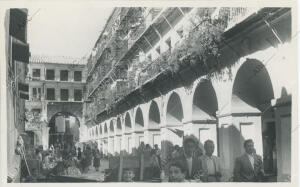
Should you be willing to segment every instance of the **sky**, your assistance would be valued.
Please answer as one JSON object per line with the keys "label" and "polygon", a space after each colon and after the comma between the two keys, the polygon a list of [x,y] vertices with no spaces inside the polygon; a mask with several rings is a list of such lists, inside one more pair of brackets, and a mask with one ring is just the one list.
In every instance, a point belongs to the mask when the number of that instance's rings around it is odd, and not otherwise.
{"label": "sky", "polygon": [[28,9],[28,20],[29,18],[28,27],[28,41],[30,48],[31,55],[46,55],[78,57],[80,58],[90,53],[104,26],[113,9],[109,7],[102,8],[98,7],[80,7],[79,6],[70,8],[54,7],[32,8]]}

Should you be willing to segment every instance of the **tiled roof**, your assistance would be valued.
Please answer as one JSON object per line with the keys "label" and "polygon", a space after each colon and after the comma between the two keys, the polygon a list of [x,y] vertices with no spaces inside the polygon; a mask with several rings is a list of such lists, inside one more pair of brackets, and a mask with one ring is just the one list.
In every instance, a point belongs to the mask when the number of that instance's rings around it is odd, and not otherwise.
{"label": "tiled roof", "polygon": [[84,57],[85,58],[77,58],[65,56],[57,56],[39,55],[31,55],[30,59],[30,63],[45,63],[62,64],[71,64],[86,65],[87,61],[88,60]]}

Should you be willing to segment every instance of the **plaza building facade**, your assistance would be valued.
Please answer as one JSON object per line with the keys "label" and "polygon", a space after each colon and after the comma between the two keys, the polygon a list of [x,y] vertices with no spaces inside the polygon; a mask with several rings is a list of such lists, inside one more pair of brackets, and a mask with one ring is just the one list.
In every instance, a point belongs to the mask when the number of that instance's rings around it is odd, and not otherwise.
{"label": "plaza building facade", "polygon": [[[265,172],[278,181],[282,181],[291,176],[291,122],[293,77],[295,70],[294,58],[289,54],[292,47],[291,8],[190,8],[186,7],[158,8],[136,8],[115,8],[97,41],[87,64],[87,77],[84,95],[83,115],[87,139],[82,140],[97,142],[98,148],[106,154],[117,155],[122,151],[132,153],[143,142],[153,147],[156,143],[161,148],[163,157],[167,158],[171,146],[177,145],[181,146],[183,137],[187,135],[195,136],[203,147],[203,143],[210,138],[216,147],[214,154],[221,158],[228,181],[232,176],[235,158],[244,153],[243,142],[247,139],[253,139],[257,154],[263,156]],[[196,46],[200,48],[186,52],[187,48]],[[216,43],[216,48],[211,46]]]}
{"label": "plaza building facade", "polygon": [[31,145],[36,148],[36,147],[41,146],[46,150],[52,144],[66,140],[66,134],[70,134],[69,141],[79,141],[79,129],[82,122],[82,114],[83,92],[86,77],[85,68],[85,59],[71,58],[72,57],[58,56],[32,55],[30,58],[29,69],[26,80],[29,86],[29,99],[25,102],[26,110],[26,115],[27,121],[25,125],[25,130],[30,136]]}

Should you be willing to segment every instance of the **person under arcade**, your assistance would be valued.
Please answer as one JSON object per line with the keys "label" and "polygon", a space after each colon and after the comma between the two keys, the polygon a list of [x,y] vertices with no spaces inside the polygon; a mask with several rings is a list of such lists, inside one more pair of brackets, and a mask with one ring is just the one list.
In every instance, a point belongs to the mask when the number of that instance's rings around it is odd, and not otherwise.
{"label": "person under arcade", "polygon": [[187,171],[185,167],[179,163],[173,162],[175,163],[171,163],[169,167],[169,182],[187,182],[187,180],[185,180],[185,177],[187,173]]}
{"label": "person under arcade", "polygon": [[184,138],[183,143],[183,155],[179,157],[181,158],[176,159],[176,163],[177,162],[181,163],[185,169],[186,167],[187,173],[185,177],[186,180],[190,180],[199,179],[201,171],[202,165],[201,167],[201,162],[198,156],[195,155],[195,151],[198,145],[198,144],[197,140],[193,137],[192,136],[188,136]]}

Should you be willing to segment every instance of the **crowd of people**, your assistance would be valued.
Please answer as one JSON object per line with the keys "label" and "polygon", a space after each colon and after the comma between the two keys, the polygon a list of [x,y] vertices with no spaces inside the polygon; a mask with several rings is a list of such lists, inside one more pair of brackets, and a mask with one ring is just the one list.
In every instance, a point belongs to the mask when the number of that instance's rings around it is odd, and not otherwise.
{"label": "crowd of people", "polygon": [[27,171],[23,176],[24,183],[26,180],[35,181],[39,177],[46,177],[50,175],[58,175],[79,176],[84,173],[87,173],[93,166],[95,169],[95,171],[99,171],[100,161],[103,156],[100,152],[98,148],[92,145],[87,145],[83,146],[83,150],[79,147],[75,147],[73,143],[65,144],[57,143],[49,146],[49,149],[45,150],[40,146],[35,149],[35,154],[27,155],[27,161],[28,167],[26,168],[24,164],[23,170]]}
{"label": "crowd of people", "polygon": [[[225,177],[224,166],[219,157],[213,155],[215,148],[215,143],[211,140],[204,141],[204,150],[201,149],[198,141],[190,137],[186,137],[183,141],[182,147],[176,145],[172,147],[168,147],[168,154],[163,154],[158,145],[151,146],[142,142],[140,145],[132,154],[140,158],[144,157],[146,164],[143,175],[144,181],[150,181],[147,179],[156,179],[162,182],[184,182],[188,181],[197,182],[224,182],[228,181],[239,182],[260,182],[264,181],[264,177],[263,164],[261,156],[257,155],[254,146],[254,142],[250,139],[244,141],[244,145],[245,153],[239,157],[236,158],[233,176],[229,179]],[[48,174],[59,175],[79,176],[83,173],[87,173],[93,166],[97,172],[100,166],[100,160],[105,157],[99,150],[97,145],[89,144],[83,146],[83,150],[79,147],[69,144],[62,146],[60,144],[50,145],[49,150],[44,150],[37,148],[35,152],[35,160],[38,160],[40,166],[38,174],[50,175]],[[127,182],[140,181],[137,176],[139,175],[137,168],[128,167],[122,169],[122,181]]]}
{"label": "crowd of people", "polygon": [[[182,147],[176,145],[172,147],[167,157],[163,159],[160,151],[157,147],[153,149],[148,145],[141,144],[138,150],[139,154],[150,154],[150,167],[146,168],[146,175],[150,173],[150,178],[159,177],[162,182],[185,182],[189,181],[198,182],[225,182],[229,181],[236,182],[264,182],[264,176],[263,165],[261,156],[257,155],[254,146],[253,140],[249,139],[244,141],[244,145],[245,153],[239,157],[236,158],[234,168],[234,172],[232,177],[224,179],[229,176],[223,177],[227,174],[224,171],[224,166],[219,157],[213,155],[215,148],[215,143],[211,140],[204,141],[204,151],[200,147],[198,141],[192,138],[185,138]],[[135,178],[135,170],[132,168],[124,168],[123,177],[123,182],[132,182]]]}

